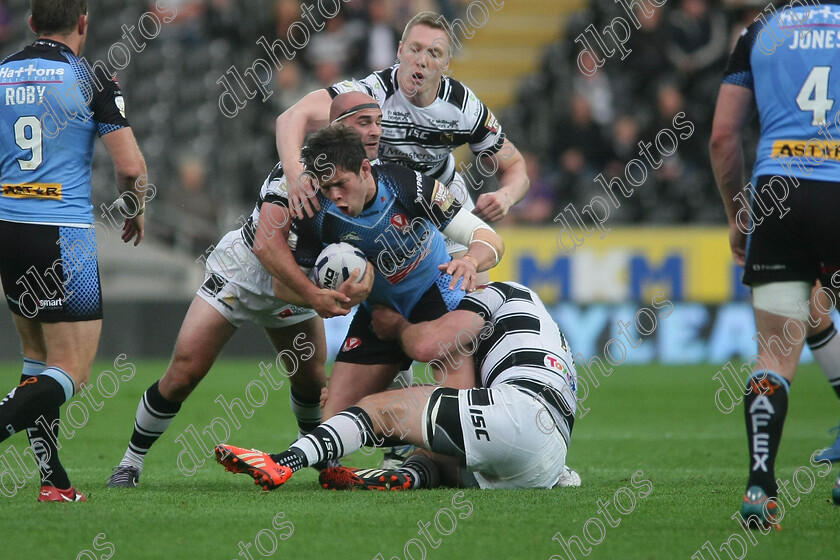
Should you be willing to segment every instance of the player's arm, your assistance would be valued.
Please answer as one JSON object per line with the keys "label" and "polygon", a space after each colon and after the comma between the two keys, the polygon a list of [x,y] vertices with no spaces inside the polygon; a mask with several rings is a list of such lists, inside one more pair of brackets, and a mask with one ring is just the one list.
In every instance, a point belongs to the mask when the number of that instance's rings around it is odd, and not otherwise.
{"label": "player's arm", "polygon": [[493,222],[505,217],[512,206],[524,198],[528,191],[530,186],[524,159],[519,151],[506,137],[501,148],[497,153],[483,153],[478,156],[481,160],[484,169],[496,169],[495,175],[500,185],[497,191],[480,195],[476,202],[476,206],[473,212],[486,221]]}
{"label": "player's arm", "polygon": [[154,186],[147,183],[146,165],[130,125],[126,117],[124,97],[116,78],[108,75],[101,69],[95,69],[94,73],[101,87],[94,88],[89,103],[98,132],[114,164],[117,184],[120,193],[119,208],[125,219],[121,237],[126,243],[134,239],[135,246],[143,239],[145,231],[145,202],[153,197],[155,193]]}
{"label": "player's arm", "polygon": [[319,89],[308,94],[278,117],[276,121],[276,144],[279,157],[284,167],[289,183],[289,193],[290,207],[295,217],[303,218],[304,214],[311,217],[320,209],[320,204],[314,196],[315,191],[300,161],[302,147],[306,134],[329,124],[329,111],[332,98],[326,89]]}
{"label": "player's arm", "polygon": [[[133,238],[135,247],[143,239],[145,228],[145,204],[147,192],[151,188],[147,183],[147,173],[146,164],[131,128],[124,127],[105,134],[101,137],[114,165],[117,185],[121,196],[121,200],[129,199],[127,204],[121,204],[121,208],[126,214],[121,239],[128,244]],[[131,196],[123,197],[127,192]]]}
{"label": "player's arm", "polygon": [[730,228],[730,243],[733,256],[736,263],[743,266],[745,262],[746,246],[746,234],[738,227],[737,214],[739,207],[734,198],[742,190],[745,184],[744,158],[742,146],[743,131],[753,110],[754,98],[752,90],[738,85],[723,83],[720,89],[714,116],[710,144],[711,163],[717,185],[723,199]]}
{"label": "player's arm", "polygon": [[[453,289],[459,278],[464,277],[465,291],[472,291],[476,285],[476,278],[474,273],[486,271],[496,266],[504,254],[504,244],[501,238],[493,229],[477,216],[460,208],[446,227],[442,230],[443,234],[456,242],[468,247],[467,252],[459,258],[439,266],[440,270],[454,277],[449,289]],[[467,274],[464,269],[468,270],[471,266],[473,274]]]}
{"label": "player's arm", "polygon": [[[468,388],[476,386],[475,372],[471,355],[474,351],[485,322],[481,315],[472,311],[455,309],[432,321],[412,323],[392,308],[376,305],[372,315],[372,327],[377,337],[383,340],[398,340],[406,354],[413,359],[422,362],[429,362],[440,359],[447,353],[461,354],[464,358],[450,357],[445,360],[450,364],[462,362],[457,370],[451,371],[447,368],[444,384],[449,387]],[[468,354],[461,353],[458,349],[466,350]]]}
{"label": "player's arm", "polygon": [[291,221],[288,208],[280,204],[264,202],[261,207],[254,243],[253,253],[274,278],[273,283],[275,296],[291,304],[313,308],[321,317],[328,318],[349,313],[349,309],[369,294],[370,286],[366,282],[356,285],[342,284],[338,291],[318,288],[300,268],[288,243],[291,226]]}
{"label": "player's arm", "polygon": [[347,279],[336,290],[332,290],[319,288],[306,277],[307,269],[300,268],[301,272],[314,289],[307,298],[302,296],[283,281],[276,277],[272,279],[273,292],[278,299],[298,306],[312,308],[323,318],[329,318],[342,315],[347,315],[352,308],[366,299],[372,289],[374,278],[374,270],[372,265],[368,263],[362,280],[357,284],[356,280],[362,272],[358,270],[352,271]]}

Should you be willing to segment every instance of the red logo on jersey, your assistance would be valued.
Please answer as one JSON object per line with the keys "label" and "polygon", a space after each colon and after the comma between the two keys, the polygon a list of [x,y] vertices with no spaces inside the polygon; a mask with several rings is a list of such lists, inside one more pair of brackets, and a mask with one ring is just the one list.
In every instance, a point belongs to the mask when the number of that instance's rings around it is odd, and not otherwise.
{"label": "red logo on jersey", "polygon": [[276,317],[283,319],[289,317],[294,313],[292,309],[288,308],[286,308],[278,313]]}
{"label": "red logo on jersey", "polygon": [[361,344],[361,339],[354,337],[348,337],[345,341],[342,347],[342,352],[347,352],[360,346]]}
{"label": "red logo on jersey", "polygon": [[555,369],[561,372],[564,370],[563,362],[549,355],[546,355],[544,359],[544,364],[548,367]]}
{"label": "red logo on jersey", "polygon": [[409,226],[409,222],[407,216],[401,213],[396,213],[391,218],[390,223],[399,230],[402,231],[406,230]]}

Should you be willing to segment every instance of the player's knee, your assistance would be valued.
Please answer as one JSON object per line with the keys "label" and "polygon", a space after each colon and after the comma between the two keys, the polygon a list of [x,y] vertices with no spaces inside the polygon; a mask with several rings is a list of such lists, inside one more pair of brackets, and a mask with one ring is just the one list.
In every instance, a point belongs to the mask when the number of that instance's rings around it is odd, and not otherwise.
{"label": "player's knee", "polygon": [[[316,371],[307,372],[305,369],[288,379],[293,390],[302,397],[312,400],[322,399],[322,389],[324,389],[326,384],[326,379],[324,371],[322,366],[320,372]],[[326,400],[325,396],[322,400]]]}
{"label": "player's knee", "polygon": [[159,385],[161,392],[165,398],[177,401],[183,401],[197,386],[206,373],[206,369],[201,367],[194,359],[184,355],[175,354],[171,363]]}

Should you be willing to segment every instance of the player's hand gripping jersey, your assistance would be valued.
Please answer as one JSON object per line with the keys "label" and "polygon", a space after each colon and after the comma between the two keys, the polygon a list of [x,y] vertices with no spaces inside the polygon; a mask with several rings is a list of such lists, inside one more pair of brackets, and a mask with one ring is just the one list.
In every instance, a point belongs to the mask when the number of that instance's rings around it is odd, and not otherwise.
{"label": "player's hand gripping jersey", "polygon": [[[377,187],[376,195],[357,218],[344,215],[329,199],[317,192],[321,210],[312,218],[293,222],[290,243],[298,263],[304,267],[313,267],[317,256],[325,245],[343,241],[358,247],[375,266],[375,279],[372,291],[364,305],[379,303],[390,305],[406,317],[420,298],[436,281],[441,274],[437,267],[450,260],[441,231],[448,225],[461,208],[447,188],[438,181],[399,165],[384,164],[371,167]],[[452,294],[464,294],[457,288]]]}

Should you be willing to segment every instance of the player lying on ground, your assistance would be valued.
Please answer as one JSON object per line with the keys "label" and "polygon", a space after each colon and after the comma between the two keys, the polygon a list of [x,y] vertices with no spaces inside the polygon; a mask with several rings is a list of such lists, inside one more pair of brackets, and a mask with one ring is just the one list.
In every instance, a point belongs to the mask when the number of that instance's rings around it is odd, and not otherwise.
{"label": "player lying on ground", "polygon": [[433,386],[419,386],[371,395],[331,418],[283,452],[271,455],[230,445],[217,445],[216,458],[229,471],[248,474],[267,491],[278,487],[305,466],[350,454],[364,446],[381,445],[386,438],[398,438],[428,451],[411,457],[399,470],[359,470],[342,466],[322,471],[321,486],[332,489],[398,489],[431,488],[440,484],[486,488],[545,488],[581,484],[578,475],[564,466],[576,411],[576,374],[569,345],[537,295],[526,287],[512,282],[493,282],[464,297],[456,309],[435,320],[413,324],[391,308],[376,308],[372,325],[381,338],[396,338],[411,357],[421,362],[439,359],[439,347],[457,349],[446,358],[450,365],[462,361],[480,381],[480,388],[458,389]]}
{"label": "player lying on ground", "polygon": [[[336,291],[317,288],[298,267],[286,241],[292,224],[285,200],[287,193],[287,177],[279,163],[263,183],[256,206],[244,226],[225,235],[206,261],[206,280],[197,292],[181,327],[172,359],[163,377],[146,390],[138,406],[133,433],[123,458],[107,482],[110,487],[132,487],[137,485],[146,454],[170,424],[185,400],[209,371],[221,350],[239,326],[248,320],[262,326],[278,353],[288,349],[298,354],[295,344],[314,344],[314,354],[300,360],[298,369],[290,378],[291,408],[297,420],[300,434],[306,433],[321,421],[319,395],[325,381],[326,344],[322,320],[316,314],[326,317],[348,314],[350,308],[366,297],[373,283],[373,267],[368,265],[363,283],[355,285],[355,274]],[[381,129],[381,111],[372,99],[362,94],[355,93],[336,97],[332,110],[341,121],[359,131],[369,156],[376,157]],[[281,277],[305,291],[310,310],[275,297],[272,285],[272,277]]]}
{"label": "player lying on ground", "polygon": [[[311,136],[303,153],[307,173],[311,173],[319,185],[318,198],[321,208],[313,217],[293,221],[295,259],[302,267],[311,267],[324,245],[344,241],[356,246],[375,264],[375,281],[369,297],[356,312],[331,374],[329,396],[324,407],[324,418],[328,418],[366,396],[386,389],[396,373],[412,362],[396,341],[379,339],[370,329],[371,304],[379,303],[393,307],[412,322],[433,320],[454,308],[468,290],[474,288],[476,272],[494,267],[503,253],[502,240],[492,229],[474,215],[462,209],[445,186],[430,178],[400,165],[386,164],[372,166],[364,151],[358,134],[348,127],[337,125],[320,130]],[[469,252],[460,259],[450,260],[441,232],[469,246]],[[279,297],[294,302],[296,295],[285,285],[275,284]],[[451,375],[446,383],[456,383],[461,378]],[[463,388],[475,385],[469,378]]]}

